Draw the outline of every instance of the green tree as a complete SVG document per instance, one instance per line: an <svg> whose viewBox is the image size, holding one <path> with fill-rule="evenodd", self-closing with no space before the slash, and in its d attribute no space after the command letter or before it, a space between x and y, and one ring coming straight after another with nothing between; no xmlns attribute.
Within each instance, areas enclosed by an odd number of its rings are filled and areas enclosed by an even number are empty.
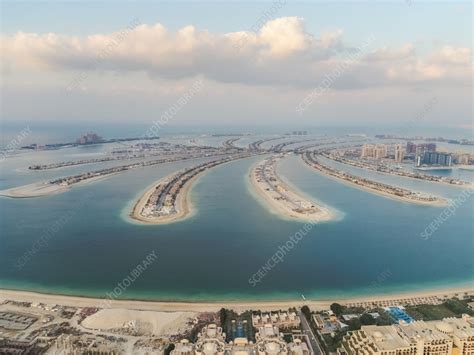
<svg viewBox="0 0 474 355"><path fill-rule="evenodd" d="M221 327L224 327L226 320L226 312L225 308L221 308L219 314L220 312L220 319Z"/></svg>
<svg viewBox="0 0 474 355"><path fill-rule="evenodd" d="M303 314L309 322L310 320L311 322L311 312L308 306L307 307L306 305L302 307L301 310Z"/></svg>
<svg viewBox="0 0 474 355"><path fill-rule="evenodd" d="M377 322L376 321L372 315L368 313L364 313L360 318L360 323L363 325L373 325Z"/></svg>
<svg viewBox="0 0 474 355"><path fill-rule="evenodd" d="M354 330L359 330L361 327L361 321L357 318L353 318L348 321L349 330L353 331Z"/></svg>
<svg viewBox="0 0 474 355"><path fill-rule="evenodd" d="M336 316L340 317L338 316L342 315L344 308L343 306L337 303L334 303L330 305L331 312L332 311Z"/></svg>
<svg viewBox="0 0 474 355"><path fill-rule="evenodd" d="M171 344L168 344L164 351L164 355L168 355L172 352L171 351L175 349L175 345L173 343L169 343Z"/></svg>

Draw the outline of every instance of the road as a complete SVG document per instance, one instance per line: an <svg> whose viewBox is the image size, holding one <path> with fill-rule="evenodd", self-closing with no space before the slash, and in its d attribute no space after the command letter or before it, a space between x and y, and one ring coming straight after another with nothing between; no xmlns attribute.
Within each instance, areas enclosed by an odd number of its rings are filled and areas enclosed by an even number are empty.
<svg viewBox="0 0 474 355"><path fill-rule="evenodd" d="M324 355L324 353L320 346L320 345L310 326L310 325L307 320L303 313L299 310L299 315L301 322L301 324L303 331L308 337L311 343L311 346L315 355Z"/></svg>

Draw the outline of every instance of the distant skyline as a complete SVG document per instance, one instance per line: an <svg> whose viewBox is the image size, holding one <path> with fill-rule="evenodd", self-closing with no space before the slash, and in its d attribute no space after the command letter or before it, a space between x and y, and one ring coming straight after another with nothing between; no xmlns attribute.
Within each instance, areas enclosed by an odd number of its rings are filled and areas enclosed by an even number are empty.
<svg viewBox="0 0 474 355"><path fill-rule="evenodd" d="M472 129L472 4L468 2L393 1L389 2L298 2L278 0L259 2L142 2L2 1L2 104L1 117L3 122L67 122L89 126L94 123L149 124L168 113L167 127L208 125L227 126L271 126L366 125L395 126L417 121L418 127L433 125ZM426 114L420 114L434 97L437 103ZM192 90L197 81L202 83L198 90Z"/></svg>

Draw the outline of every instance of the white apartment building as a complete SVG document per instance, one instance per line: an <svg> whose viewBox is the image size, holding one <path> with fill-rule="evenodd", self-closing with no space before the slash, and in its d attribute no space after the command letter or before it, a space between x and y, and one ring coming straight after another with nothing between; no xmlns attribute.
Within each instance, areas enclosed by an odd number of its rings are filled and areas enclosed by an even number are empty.
<svg viewBox="0 0 474 355"><path fill-rule="evenodd" d="M395 147L395 161L401 163L403 161L404 157L404 153L403 148L401 144L397 144Z"/></svg>
<svg viewBox="0 0 474 355"><path fill-rule="evenodd" d="M300 319L296 312L290 311L285 311L281 312L280 311L276 312L272 312L256 314L252 315L252 322L253 326L258 328L266 324L271 324L276 326L280 328L299 327L300 323Z"/></svg>
<svg viewBox="0 0 474 355"><path fill-rule="evenodd" d="M364 144L362 148L361 157L374 157L375 147L373 144Z"/></svg>
<svg viewBox="0 0 474 355"><path fill-rule="evenodd" d="M256 342L248 341L247 338L236 338L232 341L228 343L225 342L225 334L222 329L214 324L210 324L202 329L195 344L191 343L187 340L182 340L175 344L175 349L171 351L171 355L289 355L313 355L304 339L295 337L292 343L287 344L284 339L277 326L268 323L259 327L256 336Z"/></svg>
<svg viewBox="0 0 474 355"><path fill-rule="evenodd" d="M446 318L441 321L415 321L409 324L404 324L385 326L363 326L360 330L351 332L343 339L343 347L338 351L341 353L363 355L448 355L456 353L462 355L470 355L474 354L474 318L466 315L461 318Z"/></svg>

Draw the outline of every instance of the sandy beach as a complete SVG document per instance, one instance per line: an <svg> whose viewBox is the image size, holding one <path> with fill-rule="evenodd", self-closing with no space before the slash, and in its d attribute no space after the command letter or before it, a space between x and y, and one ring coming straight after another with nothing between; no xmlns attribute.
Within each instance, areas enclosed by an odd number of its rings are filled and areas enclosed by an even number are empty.
<svg viewBox="0 0 474 355"><path fill-rule="evenodd" d="M335 302L342 304L361 303L359 302L367 303L396 300L402 300L419 298L438 297L452 297L466 293L471 294L474 292L474 286L465 286L463 287L451 287L428 290L407 292L359 297L314 300L308 299L304 300L300 299L257 301L251 301L243 300L239 301L205 302L189 302L126 300L112 300L105 303L103 299L97 298L47 294L34 292L13 290L0 289L0 303L4 300L14 300L20 302L25 302L55 304L77 307L100 307L107 303L107 308L137 310L144 310L168 312L215 312L223 307L241 311L252 309L269 310L274 310L307 305L316 310L321 310L328 309L330 305Z"/></svg>
<svg viewBox="0 0 474 355"><path fill-rule="evenodd" d="M302 213L294 211L293 206L286 201L278 200L273 197L270 193L271 192L266 190L267 184L258 181L256 174L256 169L262 165L263 161L260 161L253 165L254 166L250 169L249 178L253 190L259 199L263 201L270 211L285 219L293 220L297 219L302 221L313 222L323 222L335 219L335 215L327 208L308 199L302 196L280 179L276 183L286 190L286 194L292 198L292 199L302 201L313 206L315 211L311 213Z"/></svg>
<svg viewBox="0 0 474 355"><path fill-rule="evenodd" d="M134 206L133 209L129 215L132 219L141 223L150 224L166 224L183 220L192 216L196 212L189 198L189 193L194 183L203 173L199 174L187 181L178 194L176 201L176 207L177 213L167 216L153 217L149 217L142 215L142 211L150 197L153 193L158 185L166 181L169 181L176 173L171 174L159 180L149 187L143 195L139 199Z"/></svg>
<svg viewBox="0 0 474 355"><path fill-rule="evenodd" d="M196 211L189 198L189 194L196 180L203 176L210 170L217 166L223 165L236 160L248 158L250 156L241 156L229 160L217 161L216 165L209 167L193 176L183 184L176 197L175 208L177 213L161 216L144 216L142 212L151 196L159 185L168 181L171 181L176 174L181 174L181 172L171 174L159 180L150 186L138 200L129 214L130 218L141 223L150 224L166 224L181 221L192 216Z"/></svg>
<svg viewBox="0 0 474 355"><path fill-rule="evenodd" d="M372 188L369 186L364 185L350 181L347 179L330 174L323 170L314 166L312 163L307 161L303 157L303 161L314 170L332 179L336 180L345 184L349 186L357 188L361 190L394 200L407 203L423 205L435 207L444 207L448 205L448 200L440 198L432 201L420 200L407 197L403 196L400 196L377 189Z"/></svg>
<svg viewBox="0 0 474 355"><path fill-rule="evenodd" d="M85 185L100 180L116 175L118 173L113 173L106 175L102 176L98 176L86 179L74 184L68 185L52 184L47 181L24 185L4 190L0 190L0 196L8 197L13 198L29 198L40 197L57 194L65 192L74 187Z"/></svg>
<svg viewBox="0 0 474 355"><path fill-rule="evenodd" d="M474 189L474 183L466 182L462 184L455 184L444 181L434 181L416 178L411 176L401 175L388 172L384 171L380 171L375 168L363 167L359 166L356 164L352 164L346 161L338 161L324 154L324 157L333 161L337 163L343 164L361 169L365 169L369 171L374 171L379 174L383 175L400 177L405 179L409 179L415 181L421 181L432 184L440 184L448 186L461 188L466 189ZM463 166L458 164L458 169L463 170ZM472 169L465 169L468 170L474 170Z"/></svg>
<svg viewBox="0 0 474 355"><path fill-rule="evenodd" d="M0 196L3 196L13 198L27 198L38 197L56 194L61 193L69 189L69 186L60 185L56 184L52 184L48 182L38 182L40 183L35 183L12 188L3 190L0 190Z"/></svg>
<svg viewBox="0 0 474 355"><path fill-rule="evenodd" d="M167 312L140 310L133 310L122 308L113 308L109 309L103 309L86 318L81 324L84 328L94 330L112 331L116 329L121 329L127 324L132 325L136 334L151 336L170 336L174 334L183 332L187 327L187 323L196 316L196 312Z"/></svg>

